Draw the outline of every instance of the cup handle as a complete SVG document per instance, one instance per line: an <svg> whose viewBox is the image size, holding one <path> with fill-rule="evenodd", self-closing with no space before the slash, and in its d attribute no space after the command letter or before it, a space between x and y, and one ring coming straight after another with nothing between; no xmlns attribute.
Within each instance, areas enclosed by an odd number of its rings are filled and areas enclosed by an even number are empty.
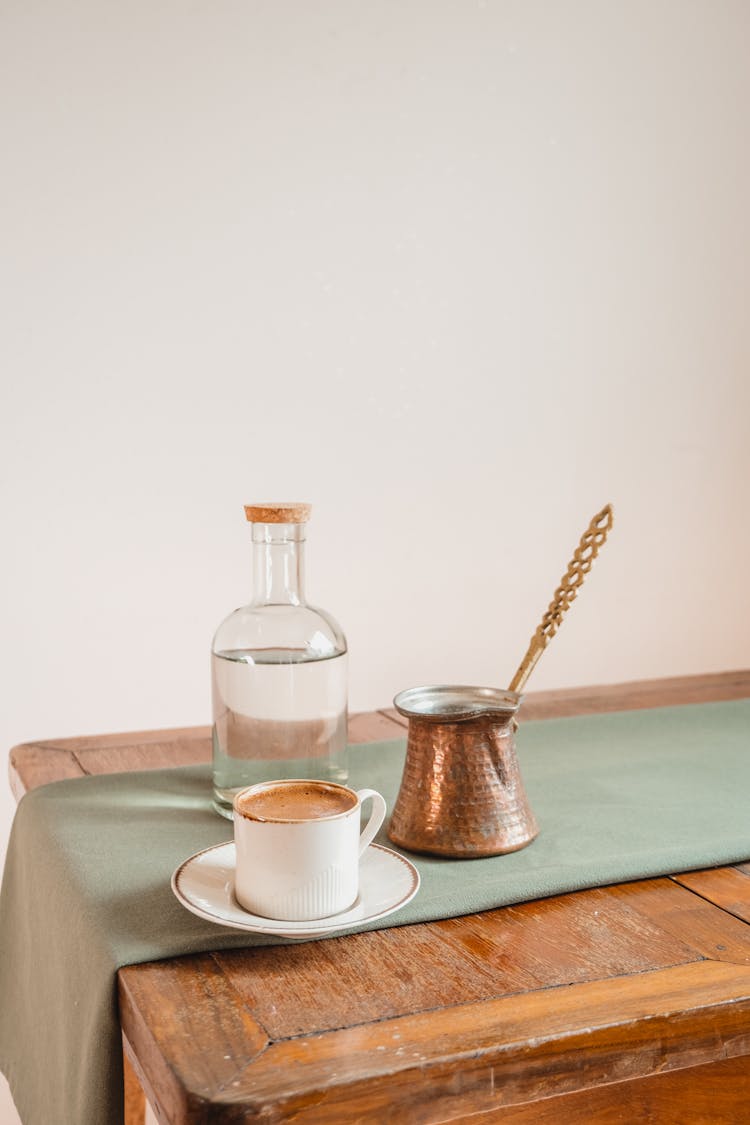
<svg viewBox="0 0 750 1125"><path fill-rule="evenodd" d="M359 855L360 857L371 842L381 826L385 818L387 809L385 800L380 793L370 789L361 789L356 794L361 804L370 797L373 801L373 809L369 819L360 836L359 847Z"/></svg>

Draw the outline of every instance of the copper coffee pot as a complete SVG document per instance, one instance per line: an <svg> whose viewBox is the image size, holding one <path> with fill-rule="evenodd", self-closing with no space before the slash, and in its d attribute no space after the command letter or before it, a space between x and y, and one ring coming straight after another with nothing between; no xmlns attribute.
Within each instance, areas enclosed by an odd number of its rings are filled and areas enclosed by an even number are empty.
<svg viewBox="0 0 750 1125"><path fill-rule="evenodd" d="M406 759L400 788L387 833L394 843L409 850L459 858L488 856L512 852L529 844L538 834L537 822L527 800L515 751L516 714L523 697L519 694L541 654L556 631L611 529L614 516L608 504L590 523L508 689L442 685L412 688L395 696L394 707L409 720Z"/></svg>
<svg viewBox="0 0 750 1125"><path fill-rule="evenodd" d="M515 750L513 720L522 698L519 694L486 688L455 686L431 686L410 689L395 696L394 707L409 720L407 754L400 790L387 831L392 842L411 850L461 858L495 855L520 849L532 841L539 831L526 797Z"/></svg>

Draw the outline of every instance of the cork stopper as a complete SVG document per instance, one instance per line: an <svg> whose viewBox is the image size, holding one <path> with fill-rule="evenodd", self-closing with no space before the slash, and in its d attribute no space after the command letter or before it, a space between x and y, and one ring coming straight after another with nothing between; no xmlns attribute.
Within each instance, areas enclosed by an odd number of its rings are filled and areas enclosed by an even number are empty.
<svg viewBox="0 0 750 1125"><path fill-rule="evenodd" d="M244 507L246 518L251 523L297 524L306 523L309 519L311 511L311 504L291 502L281 502L277 503L271 503L247 505Z"/></svg>

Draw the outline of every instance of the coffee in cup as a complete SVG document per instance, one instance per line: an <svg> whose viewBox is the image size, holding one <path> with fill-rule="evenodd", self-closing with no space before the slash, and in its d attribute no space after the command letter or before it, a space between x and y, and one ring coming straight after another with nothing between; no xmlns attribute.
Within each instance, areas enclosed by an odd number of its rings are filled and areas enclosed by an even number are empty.
<svg viewBox="0 0 750 1125"><path fill-rule="evenodd" d="M338 815L354 808L357 803L357 795L351 790L337 784L308 781L286 781L279 784L261 784L239 794L235 806L236 812L252 821L296 822Z"/></svg>
<svg viewBox="0 0 750 1125"><path fill-rule="evenodd" d="M236 854L235 895L241 907L258 916L287 921L304 921L328 917L348 909L356 900L359 888L359 859L385 819L386 805L382 795L370 789L356 791L332 782L309 780L280 780L257 784L240 791L234 798L234 827ZM371 799L374 807L364 831L360 835L360 811L363 801Z"/></svg>

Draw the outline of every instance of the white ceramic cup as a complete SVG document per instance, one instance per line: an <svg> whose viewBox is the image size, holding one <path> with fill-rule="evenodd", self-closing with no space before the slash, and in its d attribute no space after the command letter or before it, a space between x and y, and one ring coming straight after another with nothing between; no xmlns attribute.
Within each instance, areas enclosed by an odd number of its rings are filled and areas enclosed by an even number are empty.
<svg viewBox="0 0 750 1125"><path fill-rule="evenodd" d="M379 829L387 813L384 797L370 788L356 791L332 782L294 779L265 782L243 789L234 797L234 833L236 850L235 895L241 907L256 915L287 921L304 921L332 916L353 906L359 892L359 859ZM360 835L360 808L367 798L373 801L373 811Z"/></svg>

